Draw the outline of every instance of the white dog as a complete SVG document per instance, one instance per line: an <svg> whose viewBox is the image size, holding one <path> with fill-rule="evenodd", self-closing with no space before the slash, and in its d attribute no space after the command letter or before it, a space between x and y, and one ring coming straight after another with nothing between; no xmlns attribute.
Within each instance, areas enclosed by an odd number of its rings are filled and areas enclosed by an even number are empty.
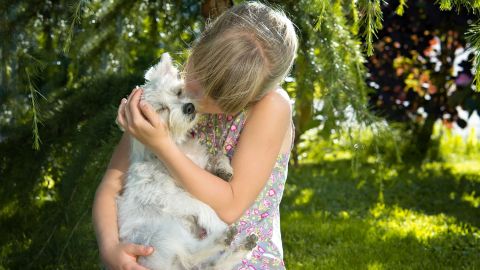
<svg viewBox="0 0 480 270"><path fill-rule="evenodd" d="M123 189L117 199L119 235L121 241L153 246L155 251L149 256L139 257L139 263L151 269L231 269L253 246L254 238L245 239L244 245L232 251L226 252L234 233L216 214L212 208L195 198L178 185L168 172L164 165L148 148L132 137L130 163ZM145 73L146 84L141 87L145 90L141 98L153 106L161 118L168 126L172 137L181 150L196 164L227 180L231 178L233 172L228 159L225 155L209 157L207 149L190 136L189 131L195 126L197 118L194 104L183 93L184 83L179 77L177 69L173 65L169 55L164 53L159 63ZM203 240L199 235L203 228L207 232L206 236Z"/></svg>

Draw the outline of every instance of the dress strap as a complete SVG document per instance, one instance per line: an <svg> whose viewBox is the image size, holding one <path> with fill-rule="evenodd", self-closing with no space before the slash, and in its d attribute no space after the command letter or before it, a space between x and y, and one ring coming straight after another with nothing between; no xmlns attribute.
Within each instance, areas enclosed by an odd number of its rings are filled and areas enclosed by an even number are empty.
<svg viewBox="0 0 480 270"><path fill-rule="evenodd" d="M246 109L242 109L238 114L234 116L234 118L236 121L234 123L235 127L231 127L231 131L233 136L234 136L237 140L245 124L247 117L247 111Z"/></svg>
<svg viewBox="0 0 480 270"><path fill-rule="evenodd" d="M291 136L291 145L290 150L291 152L294 146L295 136L295 126L293 120L291 120L292 133Z"/></svg>

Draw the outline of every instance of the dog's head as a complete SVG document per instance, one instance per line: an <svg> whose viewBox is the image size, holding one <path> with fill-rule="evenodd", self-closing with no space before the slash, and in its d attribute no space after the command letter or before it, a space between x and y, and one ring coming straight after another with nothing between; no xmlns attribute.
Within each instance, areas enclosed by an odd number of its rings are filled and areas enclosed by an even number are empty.
<svg viewBox="0 0 480 270"><path fill-rule="evenodd" d="M164 122L168 125L172 138L177 143L181 143L186 137L190 129L194 127L198 118L196 113L195 106L192 100L187 97L184 92L184 82L180 77L178 71L172 62L171 56L167 53L163 53L160 61L146 72L145 76L146 82L142 87L144 90L141 98L150 103Z"/></svg>

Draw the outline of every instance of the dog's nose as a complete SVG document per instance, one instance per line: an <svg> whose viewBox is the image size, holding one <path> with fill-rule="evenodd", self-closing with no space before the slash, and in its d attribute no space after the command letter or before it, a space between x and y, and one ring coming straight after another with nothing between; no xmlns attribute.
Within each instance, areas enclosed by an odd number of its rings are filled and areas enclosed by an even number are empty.
<svg viewBox="0 0 480 270"><path fill-rule="evenodd" d="M191 103L186 103L188 104L184 104L182 110L183 108L183 113L189 115L194 113L195 112L195 108L193 104Z"/></svg>

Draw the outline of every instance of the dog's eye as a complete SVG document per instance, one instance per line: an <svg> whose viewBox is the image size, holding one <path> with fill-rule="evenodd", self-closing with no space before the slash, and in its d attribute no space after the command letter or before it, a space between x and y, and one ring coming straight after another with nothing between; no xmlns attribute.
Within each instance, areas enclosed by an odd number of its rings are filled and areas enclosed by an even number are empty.
<svg viewBox="0 0 480 270"><path fill-rule="evenodd" d="M182 94L182 89L179 89L177 93L177 97L180 97Z"/></svg>

